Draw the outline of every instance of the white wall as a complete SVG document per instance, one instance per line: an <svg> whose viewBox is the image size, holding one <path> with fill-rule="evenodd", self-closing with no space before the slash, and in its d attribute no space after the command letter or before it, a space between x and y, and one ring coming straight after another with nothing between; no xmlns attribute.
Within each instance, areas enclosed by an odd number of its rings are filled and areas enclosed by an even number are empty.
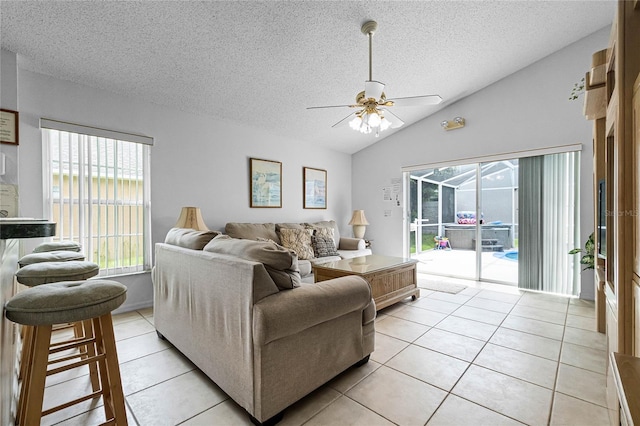
<svg viewBox="0 0 640 426"><path fill-rule="evenodd" d="M19 69L18 93L20 102L20 207L22 215L40 217L43 213L42 145L38 120L43 117L155 137L155 144L151 150L151 190L153 243L163 241L166 233L176 222L182 206L200 206L205 221L211 229L222 230L226 222L293 222L335 219L347 234L351 208L351 155L314 147L255 129L201 115L183 112ZM249 209L249 156L283 162L283 208ZM305 210L302 206L302 166L326 169L328 173L328 210ZM129 286L125 310L152 304L152 289L149 274L116 278Z"/></svg>
<svg viewBox="0 0 640 426"><path fill-rule="evenodd" d="M17 62L15 53L2 49L0 51L0 108L18 111L17 80ZM10 144L0 144L0 152L5 155L5 174L0 176L0 183L11 184L18 184L17 177L18 147Z"/></svg>
<svg viewBox="0 0 640 426"><path fill-rule="evenodd" d="M401 167L463 159L578 143L582 143L581 166L581 240L585 241L593 230L592 159L592 122L586 120L582 113L583 99L568 101L569 94L574 85L591 66L591 54L607 47L610 29L605 28L447 107L435 114L355 154L352 160L353 186L353 209L364 209L370 224L367 229L367 237L374 240L373 247L376 253L399 256L403 254L403 209L383 200L381 188L389 186L391 178L401 178ZM444 132L439 123L444 120L452 120L456 115L466 118L466 128ZM593 274L583 273L581 298L594 299ZM385 217L384 210L391 210L391 216ZM460 65L465 66L461 58Z"/></svg>

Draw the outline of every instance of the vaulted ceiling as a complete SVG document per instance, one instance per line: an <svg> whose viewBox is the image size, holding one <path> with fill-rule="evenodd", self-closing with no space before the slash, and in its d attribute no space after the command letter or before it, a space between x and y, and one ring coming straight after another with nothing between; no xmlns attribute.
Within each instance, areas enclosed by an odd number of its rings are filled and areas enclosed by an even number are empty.
<svg viewBox="0 0 640 426"><path fill-rule="evenodd" d="M615 9L614 1L128 1L1 1L0 6L0 41L3 48L17 53L21 68L186 111L238 122L308 144L317 144L351 154L401 129L385 131L379 138L360 134L347 127L330 127L351 113L351 109L306 110L308 106L352 104L368 76L368 41L359 28L366 20L377 20L379 27L373 39L373 78L385 83L388 98L438 93L445 101L438 106L398 107L393 111L408 125L612 23Z"/></svg>

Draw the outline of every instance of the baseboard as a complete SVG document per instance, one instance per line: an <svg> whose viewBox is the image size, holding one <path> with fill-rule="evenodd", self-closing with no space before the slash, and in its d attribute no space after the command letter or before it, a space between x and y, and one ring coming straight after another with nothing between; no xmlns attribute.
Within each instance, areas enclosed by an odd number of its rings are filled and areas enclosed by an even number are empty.
<svg viewBox="0 0 640 426"><path fill-rule="evenodd" d="M148 308L153 306L153 300L149 300L145 301L141 301L136 303L128 304L126 302L118 308L111 313L113 314L118 314L132 311L142 309Z"/></svg>

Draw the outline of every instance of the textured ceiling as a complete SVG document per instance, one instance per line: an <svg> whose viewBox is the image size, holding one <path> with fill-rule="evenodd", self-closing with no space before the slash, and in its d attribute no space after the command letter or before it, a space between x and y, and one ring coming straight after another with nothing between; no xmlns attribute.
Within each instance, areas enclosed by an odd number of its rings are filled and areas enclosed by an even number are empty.
<svg viewBox="0 0 640 426"><path fill-rule="evenodd" d="M363 88L368 74L368 39L359 31L362 23L372 18L380 24L373 41L373 78L386 83L387 98L439 93L445 102L435 107L397 107L392 111L410 125L452 102L470 94L612 23L616 3L609 1L204 1L69 1L0 1L0 38L2 47L19 54L19 63L22 68L179 109L235 121L307 143L353 153L401 129L385 131L377 140L373 135L363 135L346 127L330 128L335 123L350 114L350 109L306 110L308 106L350 104Z"/></svg>

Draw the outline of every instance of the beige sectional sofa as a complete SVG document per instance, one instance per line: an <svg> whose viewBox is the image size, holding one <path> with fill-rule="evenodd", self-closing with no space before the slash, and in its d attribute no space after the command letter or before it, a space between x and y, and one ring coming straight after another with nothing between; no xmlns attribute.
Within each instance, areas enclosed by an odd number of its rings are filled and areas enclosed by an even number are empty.
<svg viewBox="0 0 640 426"><path fill-rule="evenodd" d="M223 236L213 237L216 233L174 229L169 234L165 243L156 243L153 273L154 293L154 323L160 337L166 338L250 414L254 423L276 423L281 417L284 409L353 365L365 363L374 349L375 307L368 282L356 276L339 278L315 284L302 283L296 278L297 258L293 253L270 242L239 240Z"/></svg>
<svg viewBox="0 0 640 426"><path fill-rule="evenodd" d="M335 221L331 220L311 223L243 223L231 222L226 224L225 229L225 233L234 238L248 239L252 240L263 239L267 239L272 240L279 244L283 243L280 237L282 228L291 229L305 229L324 228L331 229L334 242L337 252L335 256L315 257L308 259L303 259L299 257L298 261L300 270L300 274L304 282L313 282L312 269L313 264L323 263L331 261L369 255L373 252L367 248L363 239L342 237Z"/></svg>

